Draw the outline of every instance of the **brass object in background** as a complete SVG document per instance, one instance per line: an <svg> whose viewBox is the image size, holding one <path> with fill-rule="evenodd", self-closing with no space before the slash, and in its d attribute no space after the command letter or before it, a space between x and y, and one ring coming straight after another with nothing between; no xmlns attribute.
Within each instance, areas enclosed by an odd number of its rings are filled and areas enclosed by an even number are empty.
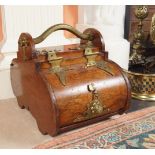
<svg viewBox="0 0 155 155"><path fill-rule="evenodd" d="M154 46L155 44L155 14L153 14L151 23L150 34L151 40Z"/></svg>
<svg viewBox="0 0 155 155"><path fill-rule="evenodd" d="M148 7L144 5L140 5L136 7L138 8L135 9L135 16L142 21L144 19L148 16Z"/></svg>
<svg viewBox="0 0 155 155"><path fill-rule="evenodd" d="M131 64L138 64L143 62L144 60L145 62L145 58L143 54L145 52L144 37L144 33L142 28L143 26L142 22L148 15L148 7L143 5L139 5L141 6L137 6L137 8L135 10L135 15L137 19L138 17L139 21L138 25L137 30L133 35L134 38L133 41L131 48L130 63Z"/></svg>
<svg viewBox="0 0 155 155"><path fill-rule="evenodd" d="M127 76L130 82L131 86L131 91L132 97L137 99L142 100L155 101L155 74L147 74L137 73L125 70L123 70Z"/></svg>
<svg viewBox="0 0 155 155"><path fill-rule="evenodd" d="M154 73L155 57L146 53L144 53L153 47L154 46L148 47L152 44L148 44L147 40L145 40L144 35L144 33L142 29L143 24L142 23L143 19L147 17L148 15L148 7L146 6L138 6L135 10L135 15L139 20L139 22L137 30L134 34L134 39L132 44L130 60L130 66L129 70L132 70L130 71L124 70L124 71L128 78L130 82L131 86L131 91L132 97L140 100L155 101L155 74L152 73ZM152 21L150 31L150 36L155 46L155 14L152 18Z"/></svg>

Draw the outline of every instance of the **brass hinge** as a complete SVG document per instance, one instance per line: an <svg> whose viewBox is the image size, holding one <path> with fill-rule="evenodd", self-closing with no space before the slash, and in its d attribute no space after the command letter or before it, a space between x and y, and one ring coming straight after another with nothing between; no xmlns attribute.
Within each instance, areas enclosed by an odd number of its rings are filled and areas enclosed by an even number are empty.
<svg viewBox="0 0 155 155"><path fill-rule="evenodd" d="M51 73L52 72L55 73L58 77L61 82L65 87L66 84L65 71L62 67L61 69L61 63L63 60L63 58L62 57L58 57L55 52L56 51L49 51L48 54L48 60L51 65L51 68L49 69Z"/></svg>
<svg viewBox="0 0 155 155"><path fill-rule="evenodd" d="M110 66L109 67L106 61L97 61L95 60L97 55L100 53L98 52L93 52L91 47L87 47L85 50L85 55L87 59L87 64L86 65L87 67L96 66L98 68L103 70L108 73L112 75L114 75Z"/></svg>
<svg viewBox="0 0 155 155"><path fill-rule="evenodd" d="M87 47L85 50L85 55L87 59L87 63L86 66L88 67L96 65L95 57L96 59L96 56L100 53L98 52L93 52L91 47Z"/></svg>

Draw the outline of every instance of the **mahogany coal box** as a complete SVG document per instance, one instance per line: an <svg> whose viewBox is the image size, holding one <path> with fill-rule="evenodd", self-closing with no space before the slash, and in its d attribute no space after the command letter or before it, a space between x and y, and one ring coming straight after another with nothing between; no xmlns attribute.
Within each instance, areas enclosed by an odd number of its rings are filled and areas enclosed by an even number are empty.
<svg viewBox="0 0 155 155"><path fill-rule="evenodd" d="M32 114L36 120L39 129L43 134L47 134L54 136L60 133L101 121L115 114L122 114L128 109L131 96L130 86L127 78L120 67L114 62L108 59L108 52L105 51L101 33L95 29L87 29L82 33L70 26L65 24L58 24L51 27L35 39L30 34L26 33L21 34L18 41L18 47L17 58L13 59L11 65L11 80L14 93L17 98L19 106L22 108L27 108ZM40 49L36 49L35 46L47 38L45 37L58 30L66 30L76 35L80 40L80 44L60 46Z"/></svg>

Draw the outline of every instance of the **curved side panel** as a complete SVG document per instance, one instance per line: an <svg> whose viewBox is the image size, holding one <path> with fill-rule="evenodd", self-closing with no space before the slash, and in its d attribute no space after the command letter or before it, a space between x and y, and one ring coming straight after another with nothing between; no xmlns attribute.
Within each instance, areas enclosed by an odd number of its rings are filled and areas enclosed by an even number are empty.
<svg viewBox="0 0 155 155"><path fill-rule="evenodd" d="M19 106L22 108L27 108L32 114L35 118L37 122L39 130L44 134L49 134L52 136L56 135L58 131L57 130L57 125L56 116L57 116L56 112L56 108L54 103L54 99L49 96L54 94L50 91L50 95L47 87L39 74L35 71L35 67L33 62L32 61L22 62L18 62L15 58L12 62L11 73L11 81L14 93L17 98Z"/></svg>
<svg viewBox="0 0 155 155"><path fill-rule="evenodd" d="M125 111L129 109L131 98L131 86L127 77L120 66L116 63L110 60L107 60L113 64L113 65L117 66L118 70L119 70L122 77L122 79L123 77L126 84L125 86L126 88L126 92L127 90L126 95L126 102L124 103L126 103L124 107L121 109L120 110L119 114L120 113L121 114L125 112Z"/></svg>

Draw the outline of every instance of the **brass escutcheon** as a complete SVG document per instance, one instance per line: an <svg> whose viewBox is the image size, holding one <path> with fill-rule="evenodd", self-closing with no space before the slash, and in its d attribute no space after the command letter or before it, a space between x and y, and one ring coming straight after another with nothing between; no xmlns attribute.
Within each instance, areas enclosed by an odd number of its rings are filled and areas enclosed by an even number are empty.
<svg viewBox="0 0 155 155"><path fill-rule="evenodd" d="M108 67L108 63L105 61L97 61L95 60L97 55L99 55L99 52L93 52L91 47L87 46L89 47L85 48L85 54L87 61L86 67L96 66L98 68L108 73L113 76L114 75L112 71L112 69L109 65Z"/></svg>
<svg viewBox="0 0 155 155"><path fill-rule="evenodd" d="M107 108L105 104L103 104L100 100L99 95L93 83L92 83L88 85L87 84L88 91L92 93L92 100L87 104L87 108L85 112L82 114L77 116L76 119L75 118L73 122L77 122L93 118L98 116L102 114L110 111L110 108Z"/></svg>

